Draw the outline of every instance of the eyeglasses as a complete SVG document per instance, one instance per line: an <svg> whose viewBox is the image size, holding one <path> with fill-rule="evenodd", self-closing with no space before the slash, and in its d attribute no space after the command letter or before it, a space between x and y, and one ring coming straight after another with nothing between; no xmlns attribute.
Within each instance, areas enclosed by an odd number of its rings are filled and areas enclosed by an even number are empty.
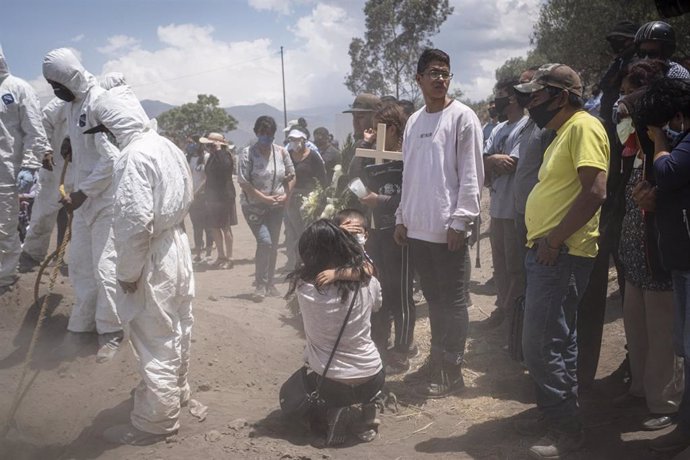
<svg viewBox="0 0 690 460"><path fill-rule="evenodd" d="M445 71L433 70L430 71L426 74L433 80L438 80L442 79L445 80L449 80L453 78L453 74Z"/></svg>

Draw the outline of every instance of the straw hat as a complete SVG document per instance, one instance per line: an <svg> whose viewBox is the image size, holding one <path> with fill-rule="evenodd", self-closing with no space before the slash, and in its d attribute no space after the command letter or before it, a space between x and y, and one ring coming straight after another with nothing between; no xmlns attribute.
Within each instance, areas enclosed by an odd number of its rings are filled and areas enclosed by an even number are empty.
<svg viewBox="0 0 690 460"><path fill-rule="evenodd" d="M213 132L204 137L203 136L199 138L199 142L203 144L212 144L229 145L225 138L223 134L219 133Z"/></svg>

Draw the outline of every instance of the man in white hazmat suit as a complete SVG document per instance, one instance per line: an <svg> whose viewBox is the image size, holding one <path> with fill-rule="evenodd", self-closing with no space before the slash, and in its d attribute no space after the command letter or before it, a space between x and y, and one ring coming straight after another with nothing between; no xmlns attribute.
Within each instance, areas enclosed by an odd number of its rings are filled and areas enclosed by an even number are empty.
<svg viewBox="0 0 690 460"><path fill-rule="evenodd" d="M112 171L117 151L97 149L95 136L83 134L85 130L97 125L92 112L92 107L98 97L106 91L98 85L94 76L86 71L72 51L62 47L48 53L43 60L43 75L52 87L56 96L66 102L68 133L71 141L74 190L63 202L66 207L73 210L72 235L68 260L70 266L69 275L75 291L75 299L67 329L75 333L97 331L99 336L98 362L110 360L119 347L123 338L122 328L115 308L115 263L116 255L112 238L113 202Z"/></svg>
<svg viewBox="0 0 690 460"><path fill-rule="evenodd" d="M27 82L10 74L2 49L0 47L0 295L10 289L17 279L17 268L21 250L18 228L19 203L16 184L17 174L22 164L33 163L40 163L46 155L49 164L51 151L42 125L40 104L34 90Z"/></svg>
<svg viewBox="0 0 690 460"><path fill-rule="evenodd" d="M60 201L61 197L59 191L61 172L66 161L61 154L53 154L53 170L42 169L39 174L40 191L34 201L29 229L23 245L20 261L19 272L25 272L30 271L44 260L47 254L53 229L57 221L58 214L62 208ZM60 152L63 141L68 136L67 115L67 102L55 97L42 109L42 122L49 142L53 152ZM70 191L70 178L68 165L68 173L65 177L66 189Z"/></svg>
<svg viewBox="0 0 690 460"><path fill-rule="evenodd" d="M122 291L118 290L117 309L123 324L129 324L129 336L138 359L142 380L135 392L130 424L113 426L104 432L104 439L114 443L145 445L161 440L178 430L180 407L189 400L190 391L187 379L192 322L193 272L190 247L182 225L193 198L192 176L184 153L171 142L150 129L150 122L136 97L127 86L115 88L97 100L94 110L99 123L113 134L121 151L114 168L115 205L113 226L117 255L117 279ZM113 148L103 133L97 133L98 148Z"/></svg>
<svg viewBox="0 0 690 460"><path fill-rule="evenodd" d="M60 202L61 197L58 190L61 174L64 164L64 160L61 155L54 155L54 166L52 171L45 169L40 172L40 180L41 190L35 200L33 207L30 226L24 242L22 254L20 258L20 272L30 271L44 260L47 254L53 229L56 223L58 214L62 206ZM53 152L59 152L64 138L68 136L67 129L66 102L56 97L43 108L43 124ZM106 90L126 84L124 75L120 72L109 72L101 77L100 86ZM71 191L70 169L69 165L66 177L66 189Z"/></svg>

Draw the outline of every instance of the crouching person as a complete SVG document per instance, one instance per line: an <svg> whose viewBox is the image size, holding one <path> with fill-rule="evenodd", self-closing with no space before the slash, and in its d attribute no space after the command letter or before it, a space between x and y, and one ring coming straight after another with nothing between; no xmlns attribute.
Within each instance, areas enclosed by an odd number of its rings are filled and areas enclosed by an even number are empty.
<svg viewBox="0 0 690 460"><path fill-rule="evenodd" d="M378 427L376 416L377 403L380 399L385 378L381 358L371 337L371 312L381 306L381 286L373 276L362 247L354 237L327 220L323 219L313 223L303 233L298 243L298 250L302 263L289 275L290 285L288 296L296 292L304 325L306 344L304 355L309 371L306 380L307 392L317 391L322 404L308 414L311 430L325 435L326 445L344 444L349 430L361 440L367 442L376 438Z"/></svg>
<svg viewBox="0 0 690 460"><path fill-rule="evenodd" d="M107 429L103 435L107 441L120 444L147 445L164 439L178 430L180 408L191 398L187 378L192 323L193 273L190 248L182 224L193 198L191 173L184 154L173 144L150 128L150 122L136 97L128 87L117 87L99 98L96 106L97 120L103 125L89 131L107 130L115 136L122 153L114 165L114 216L113 231L117 255L118 313L124 324L129 324L129 337L137 357L142 380L135 392L130 424L117 425ZM96 134L98 148L115 149L103 132Z"/></svg>

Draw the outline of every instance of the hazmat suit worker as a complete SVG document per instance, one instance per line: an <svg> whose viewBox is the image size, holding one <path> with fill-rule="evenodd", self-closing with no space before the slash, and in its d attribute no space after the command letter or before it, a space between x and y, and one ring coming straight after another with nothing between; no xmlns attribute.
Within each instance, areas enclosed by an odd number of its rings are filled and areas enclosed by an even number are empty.
<svg viewBox="0 0 690 460"><path fill-rule="evenodd" d="M61 197L59 190L61 176L66 159L60 154L53 154L53 170L43 169L39 172L39 181L41 188L34 202L32 212L30 224L23 246L20 261L19 272L29 272L44 260L48 252L51 236L59 214L63 208L60 202ZM61 148L64 141L68 136L67 115L67 102L55 97L42 109L42 120L46 135L53 152L61 152ZM69 165L65 178L65 191L71 191L71 167ZM58 233L63 233L61 228Z"/></svg>
<svg viewBox="0 0 690 460"><path fill-rule="evenodd" d="M100 80L100 86L106 90L121 86L126 85L126 80L124 74L120 72L110 72L103 75Z"/></svg>
<svg viewBox="0 0 690 460"><path fill-rule="evenodd" d="M56 96L66 102L68 133L71 142L74 189L62 202L65 207L73 211L72 228L72 242L69 248L69 276L75 292L75 299L68 325L68 331L76 333L92 332L95 328L99 335L98 362L105 362L112 358L122 342L123 337L122 328L115 308L115 264L116 254L112 237L113 201L112 170L117 151L97 149L95 136L83 133L97 124L92 112L93 104L106 91L99 86L95 77L86 71L71 49L61 48L48 53L43 60L43 75L52 87Z"/></svg>
<svg viewBox="0 0 690 460"><path fill-rule="evenodd" d="M50 161L51 152L41 120L40 103L32 87L25 81L10 74L4 53L0 47L0 294L6 292L18 279L17 270L21 249L18 228L19 203L16 184L17 175L21 166L31 162L40 164L45 157Z"/></svg>
<svg viewBox="0 0 690 460"><path fill-rule="evenodd" d="M113 227L117 254L118 312L124 324L129 324L129 337L138 359L142 380L135 392L130 424L113 426L104 432L104 439L114 443L144 445L164 439L178 430L180 407L190 399L190 391L187 376L192 323L192 298L195 291L190 246L182 225L193 199L193 184L190 170L184 153L171 142L151 129L149 120L134 93L126 85L112 89L98 99L95 109L97 119L115 138L121 151L114 167L114 190L115 198ZM114 148L103 133L97 133L98 148Z"/></svg>

